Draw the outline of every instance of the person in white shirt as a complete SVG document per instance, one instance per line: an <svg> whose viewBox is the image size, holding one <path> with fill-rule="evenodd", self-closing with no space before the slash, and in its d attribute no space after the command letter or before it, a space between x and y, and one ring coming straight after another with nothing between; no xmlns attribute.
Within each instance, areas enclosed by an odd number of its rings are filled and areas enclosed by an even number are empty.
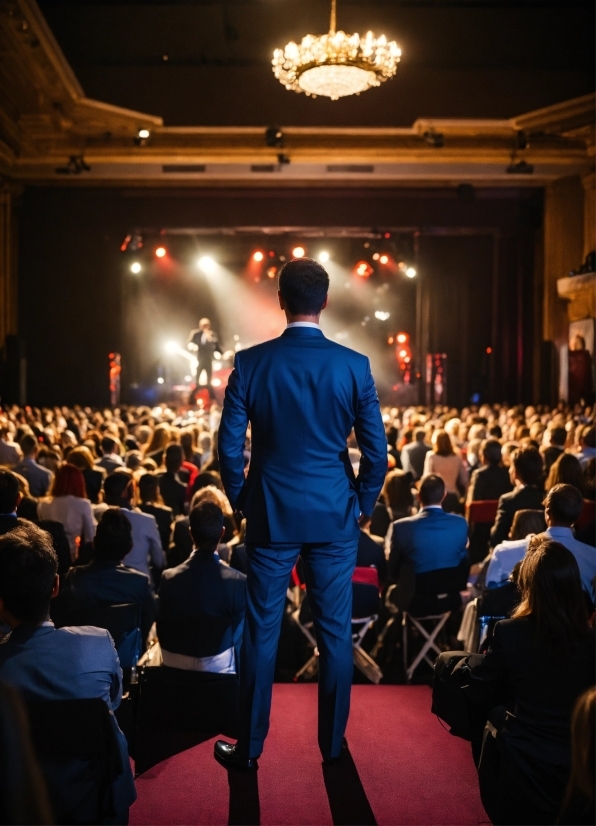
<svg viewBox="0 0 596 826"><path fill-rule="evenodd" d="M38 505L38 515L40 519L57 521L62 523L69 543L72 562L76 560L79 546L92 541L95 534L96 525L90 501L86 497L86 492L84 478L80 470L73 465L65 463L57 470L48 499L40 501Z"/></svg>
<svg viewBox="0 0 596 826"><path fill-rule="evenodd" d="M543 510L523 509L515 513L508 539L499 544L494 550L491 556L486 575L486 587L491 588L499 587L507 582L515 565L524 558L531 537L544 531L546 526Z"/></svg>
<svg viewBox="0 0 596 826"><path fill-rule="evenodd" d="M11 467L18 463L22 458L22 451L19 445L11 439L11 434L9 428L0 424L0 465L4 465Z"/></svg>

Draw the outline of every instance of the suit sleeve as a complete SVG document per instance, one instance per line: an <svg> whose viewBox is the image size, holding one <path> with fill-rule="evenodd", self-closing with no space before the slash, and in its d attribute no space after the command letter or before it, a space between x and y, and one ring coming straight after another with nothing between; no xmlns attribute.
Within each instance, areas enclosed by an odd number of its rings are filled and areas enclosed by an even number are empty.
<svg viewBox="0 0 596 826"><path fill-rule="evenodd" d="M370 364L367 358L365 378L358 402L356 418L354 425L354 429L359 448L362 454L359 473L357 481L359 501L361 512L366 515L371 515L381 490L388 469L387 452L387 442L381 414L379 400L370 368Z"/></svg>
<svg viewBox="0 0 596 826"><path fill-rule="evenodd" d="M465 695L476 705L480 705L488 709L507 701L509 693L508 686L509 671L501 624L496 623L492 641L488 651L481 660L476 656L469 658L469 683L464 688Z"/></svg>
<svg viewBox="0 0 596 826"><path fill-rule="evenodd" d="M148 535L150 547L150 557L154 565L158 568L164 568L166 563L165 555L162 547L161 540L155 517L152 516Z"/></svg>
<svg viewBox="0 0 596 826"><path fill-rule="evenodd" d="M491 547L495 547L507 539L511 525L511 516L507 507L507 502L502 496L499 500L498 508L494 525L491 530L490 535L490 543Z"/></svg>
<svg viewBox="0 0 596 826"><path fill-rule="evenodd" d="M244 447L249 419L244 381L242 375L240 354L236 354L235 365L230 376L226 390L218 437L218 447L221 477L228 499L234 508L238 510L239 499L245 485L244 466Z"/></svg>

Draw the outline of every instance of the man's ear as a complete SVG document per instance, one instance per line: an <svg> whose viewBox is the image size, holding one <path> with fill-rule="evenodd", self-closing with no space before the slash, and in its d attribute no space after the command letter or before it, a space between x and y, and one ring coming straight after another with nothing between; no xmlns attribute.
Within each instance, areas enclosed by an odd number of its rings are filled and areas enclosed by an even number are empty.
<svg viewBox="0 0 596 826"><path fill-rule="evenodd" d="M278 297L280 308L285 311L287 308L284 300L282 296L280 291L278 289Z"/></svg>
<svg viewBox="0 0 596 826"><path fill-rule="evenodd" d="M51 594L51 599L53 599L57 597L60 589L60 579L58 574L56 574Z"/></svg>
<svg viewBox="0 0 596 826"><path fill-rule="evenodd" d="M321 311L325 309L328 305L328 295L327 295L321 308Z"/></svg>

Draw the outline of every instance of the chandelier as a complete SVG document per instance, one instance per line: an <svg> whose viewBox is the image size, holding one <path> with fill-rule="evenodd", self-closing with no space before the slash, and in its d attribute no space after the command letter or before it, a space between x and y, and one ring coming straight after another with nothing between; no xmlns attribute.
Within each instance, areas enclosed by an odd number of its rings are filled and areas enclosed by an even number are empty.
<svg viewBox="0 0 596 826"><path fill-rule="evenodd" d="M335 100L341 97L357 94L375 86L395 75L402 52L394 40L388 42L383 34L377 39L370 30L362 39L359 34L349 35L342 31L336 31L336 0L331 0L330 30L328 34L318 36L307 34L298 45L292 41L282 49L275 49L272 64L275 77L288 89L314 97L320 95Z"/></svg>

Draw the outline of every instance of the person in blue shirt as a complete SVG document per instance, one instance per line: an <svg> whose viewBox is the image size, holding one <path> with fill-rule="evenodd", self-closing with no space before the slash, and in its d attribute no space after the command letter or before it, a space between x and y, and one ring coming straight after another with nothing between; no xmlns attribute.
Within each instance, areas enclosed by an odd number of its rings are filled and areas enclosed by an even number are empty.
<svg viewBox="0 0 596 826"><path fill-rule="evenodd" d="M254 769L267 735L275 661L288 581L299 556L303 561L307 589L319 650L319 746L324 760L335 761L341 756L348 716L353 669L351 625L352 609L352 576L356 562L361 515L371 516L387 471L387 444L378 398L367 357L327 339L319 326L319 316L327 304L329 276L318 262L305 258L292 260L282 268L279 279L279 298L288 326L278 338L237 353L225 397L218 442L221 477L231 505L246 517L247 603L240 668L241 730L237 745L218 740L214 754L221 764ZM347 442L353 429L361 454L358 476L353 473ZM249 422L252 439L250 467L245 479L244 446Z"/></svg>

